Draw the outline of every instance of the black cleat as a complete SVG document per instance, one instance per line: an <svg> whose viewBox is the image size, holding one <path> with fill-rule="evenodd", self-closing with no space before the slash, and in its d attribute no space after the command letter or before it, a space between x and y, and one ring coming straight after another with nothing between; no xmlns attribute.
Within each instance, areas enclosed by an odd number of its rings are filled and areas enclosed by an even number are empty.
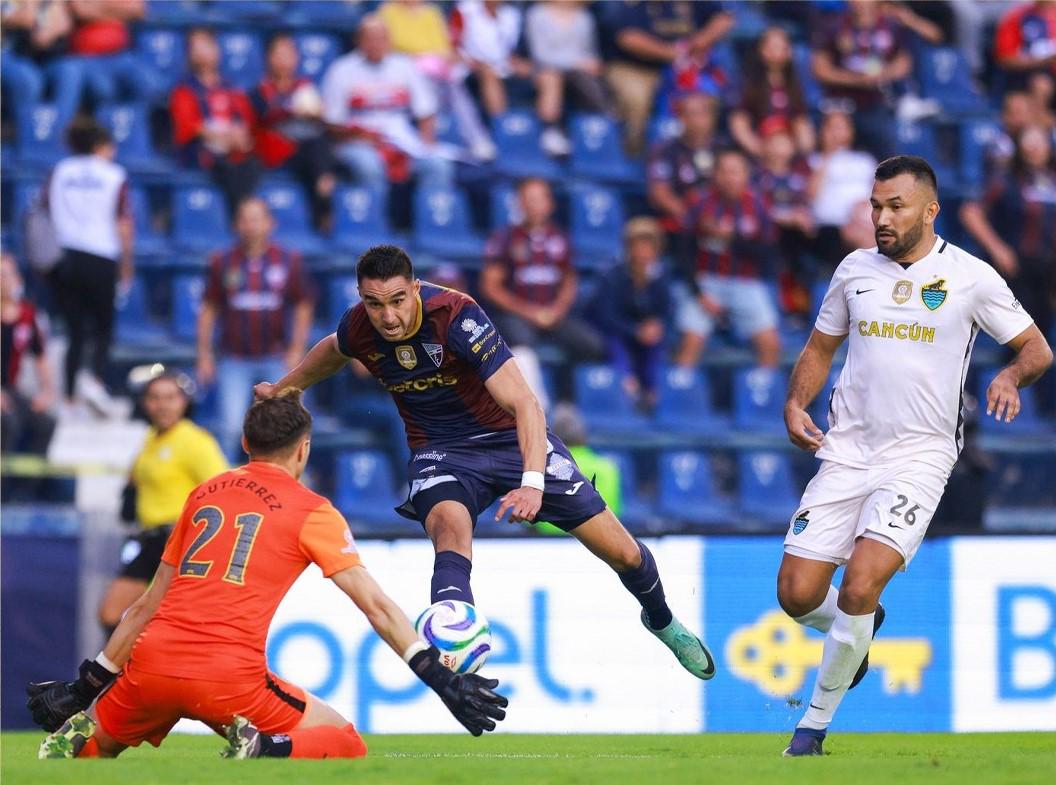
<svg viewBox="0 0 1056 785"><path fill-rule="evenodd" d="M869 656L868 651L854 676L848 688L852 689L860 683L869 669ZM874 614L873 639L886 618L886 612L882 604L878 604Z"/></svg>

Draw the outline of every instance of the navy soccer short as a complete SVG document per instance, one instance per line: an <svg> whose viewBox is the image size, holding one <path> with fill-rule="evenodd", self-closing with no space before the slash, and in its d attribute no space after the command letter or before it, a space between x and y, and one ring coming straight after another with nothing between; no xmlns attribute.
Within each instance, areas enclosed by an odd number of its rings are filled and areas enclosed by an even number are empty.
<svg viewBox="0 0 1056 785"><path fill-rule="evenodd" d="M454 443L420 448L414 451L408 465L409 498L397 511L403 516L423 522L432 507L444 500L458 501L467 507L473 520L498 498L521 485L523 459L515 430L511 429ZM536 520L550 522L567 532L605 510L606 505L589 480L583 476L567 448L560 439L548 432L547 458L543 502Z"/></svg>

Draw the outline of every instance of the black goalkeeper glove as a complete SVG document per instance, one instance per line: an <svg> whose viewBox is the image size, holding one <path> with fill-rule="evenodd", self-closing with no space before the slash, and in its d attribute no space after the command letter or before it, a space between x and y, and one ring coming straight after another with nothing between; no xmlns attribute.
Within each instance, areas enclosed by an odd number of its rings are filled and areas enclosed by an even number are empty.
<svg viewBox="0 0 1056 785"><path fill-rule="evenodd" d="M79 712L86 710L106 686L115 679L116 675L94 660L85 660L79 667L79 676L76 680L67 682L52 681L39 683L30 683L26 686L27 706L35 723L47 731L54 732L70 717Z"/></svg>
<svg viewBox="0 0 1056 785"><path fill-rule="evenodd" d="M479 736L486 731L494 731L497 722L505 718L505 707L509 704L506 697L494 691L498 686L498 680L484 678L476 674L455 674L440 662L440 652L435 646L414 655L409 662L411 668L423 682L435 691L452 714L472 735Z"/></svg>

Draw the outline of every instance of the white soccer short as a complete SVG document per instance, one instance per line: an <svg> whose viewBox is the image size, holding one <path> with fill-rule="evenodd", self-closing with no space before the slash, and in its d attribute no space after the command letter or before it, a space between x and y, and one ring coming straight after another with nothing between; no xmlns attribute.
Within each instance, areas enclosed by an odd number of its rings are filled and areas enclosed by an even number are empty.
<svg viewBox="0 0 1056 785"><path fill-rule="evenodd" d="M798 508L790 522L784 545L785 552L800 557L843 565L851 557L857 537L865 537L877 540L894 548L903 555L903 571L918 550L941 498L949 473L933 466L915 461L875 468L857 468L823 460L820 470L807 485Z"/></svg>

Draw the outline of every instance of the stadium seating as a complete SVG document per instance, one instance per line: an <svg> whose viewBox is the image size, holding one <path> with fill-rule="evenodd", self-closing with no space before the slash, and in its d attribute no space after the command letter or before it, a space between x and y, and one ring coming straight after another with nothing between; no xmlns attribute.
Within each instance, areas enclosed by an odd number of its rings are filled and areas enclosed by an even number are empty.
<svg viewBox="0 0 1056 785"><path fill-rule="evenodd" d="M256 34L231 30L226 30L219 33L217 38L221 51L221 75L234 85L247 91L253 88L262 79L264 72L264 54L261 40Z"/></svg>
<svg viewBox="0 0 1056 785"><path fill-rule="evenodd" d="M180 275L172 278L171 315L171 333L176 340L185 341L194 341L196 337L196 330L198 314L203 300L205 287L205 278L200 275Z"/></svg>
<svg viewBox="0 0 1056 785"><path fill-rule="evenodd" d="M971 115L985 113L987 109L986 102L972 81L972 71L962 53L957 48L946 46L926 46L917 48L914 59L915 76L923 97L936 100L947 113L954 115Z"/></svg>
<svg viewBox="0 0 1056 785"><path fill-rule="evenodd" d="M42 103L31 107L29 111L18 113L17 142L17 157L19 165L40 168L48 168L55 164L59 159L68 153L63 140L63 131L56 107L51 104Z"/></svg>
<svg viewBox="0 0 1056 785"><path fill-rule="evenodd" d="M634 402L624 389L620 378L613 368L607 365L584 365L576 366L574 374L575 402L582 413L590 431L619 432L644 430L647 425L647 419L636 410Z"/></svg>
<svg viewBox="0 0 1056 785"><path fill-rule="evenodd" d="M597 267L610 264L621 256L624 215L622 204L617 193L610 189L594 186L582 185L573 187L570 191L571 209L571 241L577 265Z"/></svg>
<svg viewBox="0 0 1056 785"><path fill-rule="evenodd" d="M172 200L172 218L173 240L178 247L186 251L199 252L220 250L230 245L234 241L228 227L227 210L223 196L216 188L209 186L193 186L174 189Z"/></svg>
<svg viewBox="0 0 1056 785"><path fill-rule="evenodd" d="M457 188L418 188L414 198L414 244L419 251L434 254L445 258L468 259L479 259L483 249L483 240L472 229L469 207L465 194Z"/></svg>
<svg viewBox="0 0 1056 785"><path fill-rule="evenodd" d="M338 38L329 34L313 32L300 32L294 36L300 56L300 74L317 83L321 82L327 68L342 52L342 47Z"/></svg>
<svg viewBox="0 0 1056 785"><path fill-rule="evenodd" d="M332 197L333 220L332 242L337 248L358 255L372 245L392 241L392 231L386 211L386 204L379 194L364 186L338 188Z"/></svg>
<svg viewBox="0 0 1056 785"><path fill-rule="evenodd" d="M971 119L963 122L959 127L959 161L960 185L969 193L975 193L983 186L987 173L986 168L987 146L1001 131L999 124L991 119Z"/></svg>
<svg viewBox="0 0 1056 785"><path fill-rule="evenodd" d="M490 194L490 223L492 231L521 223L523 219L516 188L512 183L500 183L492 187Z"/></svg>
<svg viewBox="0 0 1056 785"><path fill-rule="evenodd" d="M373 525L383 525L397 522L401 519L393 509L405 500L396 493L393 473L385 453L373 450L356 450L338 453L335 462L336 493L334 499L336 507L349 519L361 520Z"/></svg>
<svg viewBox="0 0 1056 785"><path fill-rule="evenodd" d="M168 28L146 28L139 31L135 40L135 50L140 58L154 69L166 83L170 87L186 73L186 64L185 39L180 31ZM164 3L164 5L176 5L176 3Z"/></svg>
<svg viewBox="0 0 1056 785"><path fill-rule="evenodd" d="M800 496L796 489L788 454L774 451L741 451L738 456L739 482L739 507L742 514L765 524L784 526L798 505Z"/></svg>
<svg viewBox="0 0 1056 785"><path fill-rule="evenodd" d="M115 338L121 343L138 346L163 344L167 338L167 331L153 319L150 310L146 283L141 275L136 275L127 292L119 293L115 300Z"/></svg>
<svg viewBox="0 0 1056 785"><path fill-rule="evenodd" d="M117 161L128 168L132 174L164 174L172 171L174 167L171 160L158 154L151 140L147 107L142 105L125 104L106 107L99 110L97 116L102 125L110 131L117 149Z"/></svg>
<svg viewBox="0 0 1056 785"><path fill-rule="evenodd" d="M492 119L492 135L498 151L495 166L501 174L515 178L534 177L553 179L560 175L561 169L540 147L541 128L539 119L533 112L526 110L511 110Z"/></svg>
<svg viewBox="0 0 1056 785"><path fill-rule="evenodd" d="M273 181L266 183L259 187L257 193L268 205L276 225L274 239L278 244L290 249L295 249L306 256L320 255L325 249L325 244L311 226L309 209L303 189L295 182Z"/></svg>
<svg viewBox="0 0 1056 785"><path fill-rule="evenodd" d="M658 521L652 504L639 493L639 480L632 456L628 451L604 450L598 454L616 464L620 477L620 496L621 506L619 517L624 524L637 530L648 529Z"/></svg>
<svg viewBox="0 0 1056 785"><path fill-rule="evenodd" d="M1035 397L1036 387L1027 387L1020 390L1021 411L1012 422L998 421L992 416L986 415L987 390L1000 369L993 368L981 373L976 390L978 403L977 415L983 432L998 435L1013 435L1021 438L1029 435L1051 439L1053 431L1052 424L1044 420L1039 413Z"/></svg>
<svg viewBox="0 0 1056 785"><path fill-rule="evenodd" d="M958 175L952 159L956 156L949 155L944 147L941 153L936 137L936 127L927 121L916 122L898 121L895 125L899 154L920 156L928 160L934 170L941 189L945 190L958 182Z"/></svg>
<svg viewBox="0 0 1056 785"><path fill-rule="evenodd" d="M313 0L313 2L300 2L290 3L283 11L283 21L286 25L320 28L324 28L329 31L340 31L346 34L355 30L365 9L366 3L347 2L347 0Z"/></svg>
<svg viewBox="0 0 1056 785"><path fill-rule="evenodd" d="M707 454L694 451L667 451L660 454L658 511L664 518L700 525L730 526L736 522L733 507L729 501L720 495Z"/></svg>
<svg viewBox="0 0 1056 785"><path fill-rule="evenodd" d="M782 372L774 369L760 368L736 370L734 377L734 424L737 429L765 433L784 434L783 415L783 407L787 385L787 376Z"/></svg>
<svg viewBox="0 0 1056 785"><path fill-rule="evenodd" d="M134 249L137 259L142 259L146 258L159 259L167 257L169 250L169 241L154 228L149 201L143 189L133 186L129 191L130 204L133 214L135 229Z"/></svg>
<svg viewBox="0 0 1056 785"><path fill-rule="evenodd" d="M345 311L359 302L358 283L355 275L338 275L330 278L327 289L327 318L332 332L336 327Z"/></svg>
<svg viewBox="0 0 1056 785"><path fill-rule="evenodd" d="M692 369L673 367L664 370L660 377L658 401L656 409L656 422L658 426L671 432L695 435L714 435L723 433L729 426L728 419L714 410L708 376L699 368Z"/></svg>
<svg viewBox="0 0 1056 785"><path fill-rule="evenodd" d="M633 162L623 153L622 135L616 122L604 115L593 114L573 116L571 123L572 151L570 165L571 172L574 176L619 184L641 182L644 174L641 164Z"/></svg>

